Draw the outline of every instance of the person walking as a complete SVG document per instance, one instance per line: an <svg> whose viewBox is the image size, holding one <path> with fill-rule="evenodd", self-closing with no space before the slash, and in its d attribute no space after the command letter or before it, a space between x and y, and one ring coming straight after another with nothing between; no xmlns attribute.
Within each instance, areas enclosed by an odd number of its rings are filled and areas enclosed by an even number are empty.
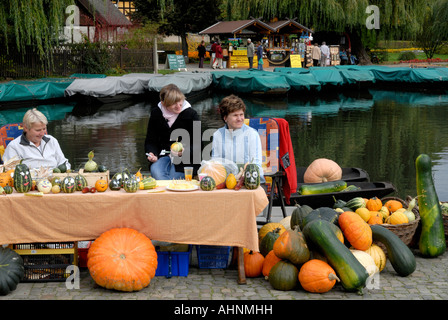
<svg viewBox="0 0 448 320"><path fill-rule="evenodd" d="M215 52L215 60L212 67L214 68L212 69L216 69L217 66L220 69L222 69L223 51L219 39L216 43Z"/></svg>
<svg viewBox="0 0 448 320"><path fill-rule="evenodd" d="M258 43L257 52L258 68L256 69L260 70L263 70L263 47L260 41Z"/></svg>
<svg viewBox="0 0 448 320"><path fill-rule="evenodd" d="M330 52L329 48L326 44L326 42L322 42L321 49L321 66L327 66L327 58L328 60L330 56Z"/></svg>
<svg viewBox="0 0 448 320"><path fill-rule="evenodd" d="M319 66L319 65L321 58L321 51L318 45L318 43L315 43L313 47L312 52L313 66Z"/></svg>
<svg viewBox="0 0 448 320"><path fill-rule="evenodd" d="M206 53L205 42L206 41L202 40L198 47L197 46L199 61L199 68L203 68L203 65Z"/></svg>
<svg viewBox="0 0 448 320"><path fill-rule="evenodd" d="M249 63L249 69L253 68L253 62L254 52L255 50L254 45L251 40L250 37L247 41L247 56Z"/></svg>

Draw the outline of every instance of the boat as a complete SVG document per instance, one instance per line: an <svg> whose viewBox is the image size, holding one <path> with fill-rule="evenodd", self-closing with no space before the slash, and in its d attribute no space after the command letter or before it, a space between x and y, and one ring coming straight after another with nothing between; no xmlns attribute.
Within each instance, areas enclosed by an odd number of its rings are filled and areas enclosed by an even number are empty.
<svg viewBox="0 0 448 320"><path fill-rule="evenodd" d="M295 206L296 204L303 205L307 205L313 208L324 207L333 207L336 200L348 201L356 197L369 198L375 197L382 198L392 193L397 191L393 184L389 182L351 181L347 183L360 188L359 190L347 191L307 195L302 195L298 193L291 194L290 204L286 206ZM280 204L279 198L273 201L275 206L279 206ZM303 183L298 183L297 190L298 190Z"/></svg>

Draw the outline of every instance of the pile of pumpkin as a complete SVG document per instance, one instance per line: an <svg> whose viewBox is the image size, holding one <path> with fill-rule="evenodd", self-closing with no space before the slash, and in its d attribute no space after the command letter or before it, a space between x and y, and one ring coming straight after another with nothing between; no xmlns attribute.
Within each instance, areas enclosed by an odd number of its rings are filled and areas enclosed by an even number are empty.
<svg viewBox="0 0 448 320"><path fill-rule="evenodd" d="M301 206L297 205L291 215L278 223L274 222L268 223L261 227L259 231L259 252L244 250L244 264L247 277L253 277L264 276L275 290L294 290L300 287L309 292L318 293L329 292L339 281L345 290L361 293L377 273L382 272L386 264L386 252L374 242L380 242L386 247L388 259L395 271L401 276L407 276L415 271L416 263L414 255L398 236L391 231L379 225L370 225L359 215L352 211L339 212L332 208L324 207L314 209L306 205Z"/></svg>
<svg viewBox="0 0 448 320"><path fill-rule="evenodd" d="M415 221L416 216L413 210L416 206L416 198L412 199L407 207L404 207L403 202L398 199L387 198L383 201L376 197L369 199L360 197L356 197L346 202L342 200L336 200L333 207L337 212L353 211L369 224L389 224L396 225L403 224Z"/></svg>

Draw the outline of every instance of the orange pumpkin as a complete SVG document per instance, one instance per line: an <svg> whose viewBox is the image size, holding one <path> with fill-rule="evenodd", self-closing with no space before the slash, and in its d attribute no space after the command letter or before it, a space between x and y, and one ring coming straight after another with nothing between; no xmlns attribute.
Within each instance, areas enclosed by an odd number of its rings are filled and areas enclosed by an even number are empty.
<svg viewBox="0 0 448 320"><path fill-rule="evenodd" d="M246 252L244 254L244 263L245 273L246 277L257 277L261 275L262 273L263 263L265 259L263 255L259 252L257 252L250 250L252 251Z"/></svg>
<svg viewBox="0 0 448 320"><path fill-rule="evenodd" d="M4 172L0 173L0 186L2 187L6 187L4 186L8 185L12 187L13 187L13 180L11 174L10 175L9 171L2 171Z"/></svg>
<svg viewBox="0 0 448 320"><path fill-rule="evenodd" d="M383 206L382 201L376 197L375 197L368 199L366 206L370 211L377 211L381 210L382 206Z"/></svg>
<svg viewBox="0 0 448 320"><path fill-rule="evenodd" d="M95 189L99 192L103 192L107 190L108 186L107 180L100 178L95 183Z"/></svg>
<svg viewBox="0 0 448 320"><path fill-rule="evenodd" d="M382 213L381 213L378 211L370 211L370 217L368 221L367 221L369 225L378 224L382 224L383 222L383 218Z"/></svg>
<svg viewBox="0 0 448 320"><path fill-rule="evenodd" d="M372 242L372 231L368 223L365 222L359 215L355 213L350 211L346 211L339 216L338 223L345 237L354 248L362 251L366 250L371 246Z"/></svg>
<svg viewBox="0 0 448 320"><path fill-rule="evenodd" d="M403 208L403 204L400 201L396 200L389 200L383 205L390 211L388 212L392 213L398 210L399 209Z"/></svg>
<svg viewBox="0 0 448 320"><path fill-rule="evenodd" d="M332 267L325 262L317 259L312 259L301 266L299 273L298 278L301 285L303 289L309 292L318 293L324 293L330 291L336 283L336 281L340 281Z"/></svg>
<svg viewBox="0 0 448 320"><path fill-rule="evenodd" d="M330 181L334 181L342 179L342 169L337 163L332 160L324 158L320 158L313 161L307 168L304 175L303 179L305 183L320 183Z"/></svg>
<svg viewBox="0 0 448 320"><path fill-rule="evenodd" d="M267 278L268 280L269 273L272 267L278 262L282 260L276 256L273 250L271 250L266 256L264 259L264 260L262 268L262 273L266 280Z"/></svg>
<svg viewBox="0 0 448 320"><path fill-rule="evenodd" d="M87 266L91 276L96 283L100 286L109 289L113 289L121 291L138 291L148 286L151 280L155 275L157 267L157 254L151 240L141 233L133 229L127 228L115 228L101 234L91 245L88 252Z"/></svg>

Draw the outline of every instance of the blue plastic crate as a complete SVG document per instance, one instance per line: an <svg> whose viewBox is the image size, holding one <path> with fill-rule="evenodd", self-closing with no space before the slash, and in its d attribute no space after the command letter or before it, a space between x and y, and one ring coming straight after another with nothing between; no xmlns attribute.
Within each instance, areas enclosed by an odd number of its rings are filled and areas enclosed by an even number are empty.
<svg viewBox="0 0 448 320"><path fill-rule="evenodd" d="M185 252L174 252L157 251L158 267L157 267L155 276L164 276L168 278L175 276L181 276L185 277L188 276L189 270L189 262L190 254L192 250L192 245L189 245L189 250Z"/></svg>
<svg viewBox="0 0 448 320"><path fill-rule="evenodd" d="M214 269L223 269L227 268L228 264L229 257L230 251L231 246L209 246L199 245L197 246L198 264L199 268Z"/></svg>

